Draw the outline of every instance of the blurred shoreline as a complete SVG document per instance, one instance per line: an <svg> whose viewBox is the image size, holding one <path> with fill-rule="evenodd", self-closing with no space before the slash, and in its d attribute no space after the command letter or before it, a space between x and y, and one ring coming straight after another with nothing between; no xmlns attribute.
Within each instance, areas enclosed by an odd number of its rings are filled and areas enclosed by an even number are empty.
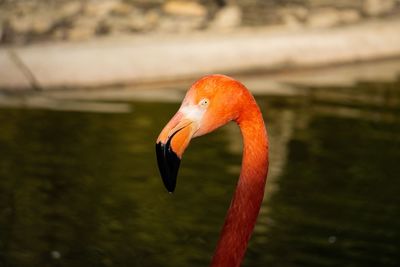
<svg viewBox="0 0 400 267"><path fill-rule="evenodd" d="M270 73L244 73L233 76L240 80L255 96L286 97L294 100L309 99L317 99L352 102L356 100L371 104L380 101L385 101L390 94L386 91L378 90L368 98L369 86L365 90L360 90L355 93L353 88L362 88L361 84L393 84L400 79L400 58L394 59L379 60L372 62L362 62L337 66L328 66L316 68ZM132 112L129 102L134 101L146 102L179 103L194 80L176 80L176 81L130 85L107 86L92 88L75 88L68 90L6 90L0 91L0 107L34 108L56 110L116 113ZM342 111L347 115L354 115L354 112Z"/></svg>
<svg viewBox="0 0 400 267"><path fill-rule="evenodd" d="M360 62L371 62L400 57L400 0L361 0L357 1L331 0L274 0L268 1L254 0L250 1L220 0L85 0L81 1L53 0L30 1L18 0L5 0L0 2L0 91L7 92L89 89L127 86L133 89L143 87L167 87L171 84L185 84L201 76L212 73L222 73L235 76L254 75L287 76L294 77L299 72Z"/></svg>
<svg viewBox="0 0 400 267"><path fill-rule="evenodd" d="M116 85L138 85L150 83L165 83L183 80L190 80L209 73L241 74L250 72L261 73L275 73L280 71L309 69L342 64L371 61L400 56L400 36L397 31L400 27L400 19L392 18L383 20L371 20L353 25L324 29L250 28L243 28L234 32L200 32L175 35L164 34L99 38L80 42L54 42L35 44L20 47L8 46L0 48L0 88L4 90L41 90L102 87Z"/></svg>

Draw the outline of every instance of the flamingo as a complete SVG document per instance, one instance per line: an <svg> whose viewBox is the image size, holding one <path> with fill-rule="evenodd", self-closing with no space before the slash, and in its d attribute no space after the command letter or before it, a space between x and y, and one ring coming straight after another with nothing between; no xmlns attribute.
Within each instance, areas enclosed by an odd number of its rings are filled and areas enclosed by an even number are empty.
<svg viewBox="0 0 400 267"><path fill-rule="evenodd" d="M158 166L164 185L170 193L174 192L179 167L182 156L192 138L207 134L231 121L236 122L240 128L243 139L243 152L241 173L231 202L210 267L239 267L243 259L247 246L257 219L263 198L268 168L268 138L262 114L253 96L244 85L230 77L223 75L214 74L203 77L194 83L188 91L178 111L162 130L156 142L156 150Z"/></svg>

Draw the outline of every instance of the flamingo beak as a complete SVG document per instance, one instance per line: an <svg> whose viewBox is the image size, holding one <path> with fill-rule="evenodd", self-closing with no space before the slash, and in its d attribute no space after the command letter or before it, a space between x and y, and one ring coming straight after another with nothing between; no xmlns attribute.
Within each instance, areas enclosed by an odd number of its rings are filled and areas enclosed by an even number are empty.
<svg viewBox="0 0 400 267"><path fill-rule="evenodd" d="M194 133L197 129L197 123L192 120L185 118L182 113L178 112L165 127L160 134L156 143L156 150L158 167L164 184L167 190L171 193L175 190L178 171L183 153L188 145Z"/></svg>

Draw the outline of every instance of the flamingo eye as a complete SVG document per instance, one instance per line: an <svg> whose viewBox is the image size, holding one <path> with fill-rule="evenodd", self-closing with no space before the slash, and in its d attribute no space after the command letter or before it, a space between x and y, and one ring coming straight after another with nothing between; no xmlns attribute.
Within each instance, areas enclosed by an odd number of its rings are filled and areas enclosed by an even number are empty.
<svg viewBox="0 0 400 267"><path fill-rule="evenodd" d="M207 99L202 99L199 103L200 106L204 108L208 106L209 102L209 100Z"/></svg>

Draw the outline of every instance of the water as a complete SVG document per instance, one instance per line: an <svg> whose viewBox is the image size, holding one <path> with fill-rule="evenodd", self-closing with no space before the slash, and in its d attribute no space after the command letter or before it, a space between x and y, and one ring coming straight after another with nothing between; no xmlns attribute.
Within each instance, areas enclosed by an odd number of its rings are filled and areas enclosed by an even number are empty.
<svg viewBox="0 0 400 267"><path fill-rule="evenodd" d="M234 123L207 136L193 140L182 161L176 192L172 196L164 189L157 170L154 147L156 136L178 107L178 103L132 102L132 112L115 114L82 112L68 112L33 109L0 109L0 266L83 266L208 266L240 170L241 152L241 141L239 132ZM243 266L278 266L282 267L303 266L400 266L400 101L400 81L392 83L363 83L351 88L305 88L308 93L302 97L259 96L257 99L265 115L271 140L271 167L265 200Z"/></svg>

